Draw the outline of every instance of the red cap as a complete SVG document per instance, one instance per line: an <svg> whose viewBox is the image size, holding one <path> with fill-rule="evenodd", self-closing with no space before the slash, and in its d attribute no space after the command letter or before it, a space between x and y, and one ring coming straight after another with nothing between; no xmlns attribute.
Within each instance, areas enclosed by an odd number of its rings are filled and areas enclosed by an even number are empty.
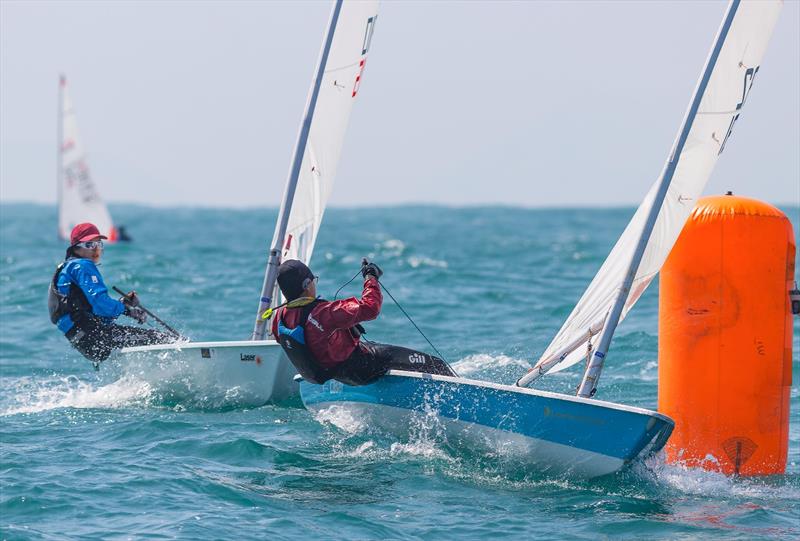
<svg viewBox="0 0 800 541"><path fill-rule="evenodd" d="M75 226L72 231L70 237L70 242L73 246L80 242L92 240L99 238L104 239L108 237L101 235L97 227L91 223L82 223Z"/></svg>

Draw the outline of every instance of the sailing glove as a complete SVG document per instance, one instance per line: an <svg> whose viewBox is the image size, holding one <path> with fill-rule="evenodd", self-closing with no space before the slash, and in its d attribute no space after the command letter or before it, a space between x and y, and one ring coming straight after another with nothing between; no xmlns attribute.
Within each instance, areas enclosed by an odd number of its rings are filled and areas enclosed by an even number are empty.
<svg viewBox="0 0 800 541"><path fill-rule="evenodd" d="M378 279L382 276L383 272L377 264L373 263L368 263L362 265L361 273L365 280L370 275L375 277Z"/></svg>
<svg viewBox="0 0 800 541"><path fill-rule="evenodd" d="M145 323L147 320L147 315L144 310L140 307L136 306L126 306L124 314L132 318L141 324Z"/></svg>
<svg viewBox="0 0 800 541"><path fill-rule="evenodd" d="M118 300L127 306L134 307L140 307L140 301L138 296L135 291L131 291L128 295L124 296Z"/></svg>

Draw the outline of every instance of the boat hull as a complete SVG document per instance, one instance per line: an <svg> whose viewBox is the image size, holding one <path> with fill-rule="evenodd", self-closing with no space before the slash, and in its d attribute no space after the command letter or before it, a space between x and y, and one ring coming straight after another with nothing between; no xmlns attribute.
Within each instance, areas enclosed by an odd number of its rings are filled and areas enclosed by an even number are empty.
<svg viewBox="0 0 800 541"><path fill-rule="evenodd" d="M304 405L313 412L321 412L331 408L342 408L355 419L402 437L420 425L420 418L433 418L445 434L449 444L464 446L502 456L504 460L521 463L534 470L561 475L591 478L613 473L632 461L649 455L661 449L674 428L674 423L670 418L653 411L595 400L473 380L400 371L392 371L373 384L355 387L332 380L323 385L316 385L300 380L300 392Z"/></svg>
<svg viewBox="0 0 800 541"><path fill-rule="evenodd" d="M298 395L298 384L293 379L297 372L276 341L229 341L225 342L192 342L123 348L103 364L111 364L110 368L119 370L161 383L167 380L187 382L188 386L197 393L214 394L223 398L227 405L255 406L282 401Z"/></svg>

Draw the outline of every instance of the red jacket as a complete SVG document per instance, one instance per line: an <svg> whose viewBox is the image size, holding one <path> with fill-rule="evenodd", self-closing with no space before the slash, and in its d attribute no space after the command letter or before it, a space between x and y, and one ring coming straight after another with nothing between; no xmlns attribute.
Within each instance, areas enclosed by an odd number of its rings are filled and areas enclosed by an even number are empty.
<svg viewBox="0 0 800 541"><path fill-rule="evenodd" d="M379 282L371 276L365 281L361 299L355 297L334 301L323 301L318 303L310 313L304 329L305 341L311 352L324 368L331 368L346 360L359 344L359 339L354 337L348 329L360 322L374 320L379 315L382 303L382 297ZM278 322L282 316L285 327L296 328L303 308L280 308L272 319L272 335L278 336Z"/></svg>

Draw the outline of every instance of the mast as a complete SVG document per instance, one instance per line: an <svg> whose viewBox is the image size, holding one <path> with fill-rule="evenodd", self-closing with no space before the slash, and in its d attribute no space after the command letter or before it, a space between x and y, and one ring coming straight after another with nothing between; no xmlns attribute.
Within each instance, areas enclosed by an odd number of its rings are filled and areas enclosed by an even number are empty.
<svg viewBox="0 0 800 541"><path fill-rule="evenodd" d="M59 81L57 123L57 161L56 159L57 173L56 177L57 183L57 220L58 236L61 240L61 227L62 185L62 180L63 166L62 162L63 142L63 94L66 81L64 74L59 74Z"/></svg>
<svg viewBox="0 0 800 541"><path fill-rule="evenodd" d="M312 84L307 101L304 115L293 156L290 170L276 226L276 233L274 239L274 244L270 250L255 323L251 340L264 340L266 335L267 320L263 319L262 315L272 304L280 257L291 209L312 122L317 99L343 0L335 0L331 15L327 34L322 47L318 61L315 78Z"/></svg>
<svg viewBox="0 0 800 541"><path fill-rule="evenodd" d="M579 397L590 397L594 395L608 349L629 294L643 255L679 161L685 144L723 45L740 4L740 0L732 0L717 37L684 119L682 127L661 177L656 194L624 279L601 335L588 364L577 392Z"/></svg>

